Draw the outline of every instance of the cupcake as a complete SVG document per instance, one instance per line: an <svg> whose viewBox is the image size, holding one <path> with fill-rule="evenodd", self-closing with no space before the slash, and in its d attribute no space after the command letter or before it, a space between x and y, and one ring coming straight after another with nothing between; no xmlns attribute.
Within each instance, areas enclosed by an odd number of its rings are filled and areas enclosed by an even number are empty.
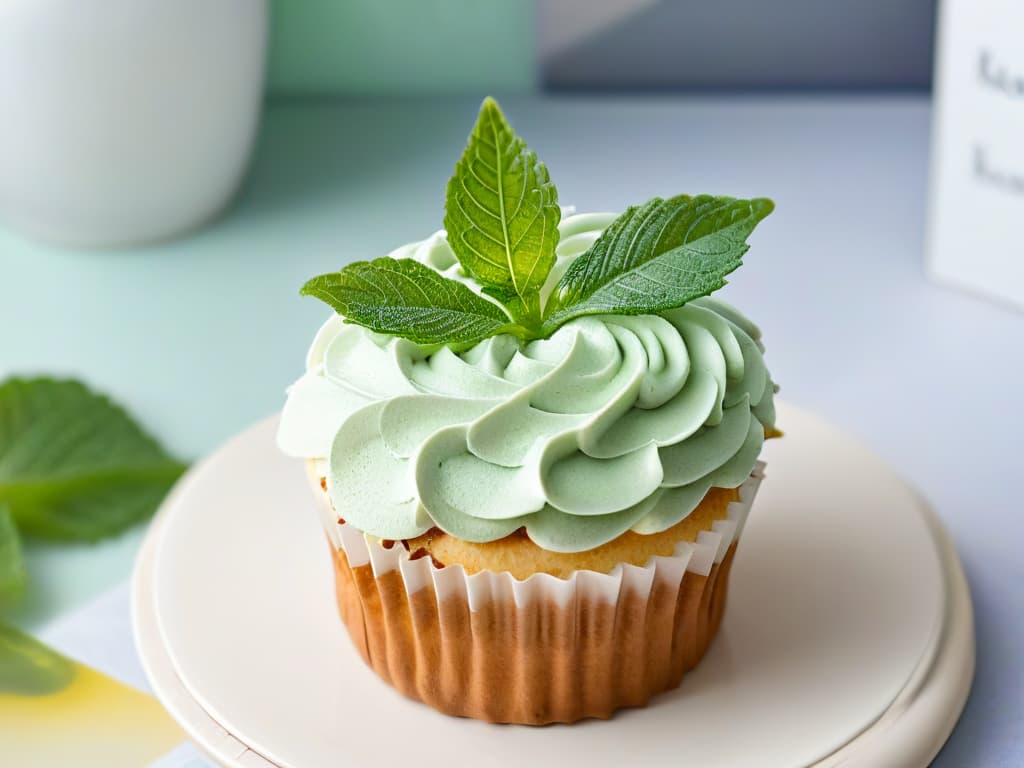
<svg viewBox="0 0 1024 768"><path fill-rule="evenodd" d="M577 214L561 207L547 171L488 98L446 191L444 230L376 260L359 262L308 281L302 293L324 300L335 312L316 334L307 357L306 372L289 390L277 438L284 453L304 460L333 558L339 611L356 648L377 674L404 694L446 713L496 722L539 724L605 717L674 687L705 653L722 619L731 562L764 468L757 458L765 438L775 434L772 384L757 327L732 306L710 296L740 264L753 228L774 208L770 201L702 195L654 198L621 214Z"/></svg>

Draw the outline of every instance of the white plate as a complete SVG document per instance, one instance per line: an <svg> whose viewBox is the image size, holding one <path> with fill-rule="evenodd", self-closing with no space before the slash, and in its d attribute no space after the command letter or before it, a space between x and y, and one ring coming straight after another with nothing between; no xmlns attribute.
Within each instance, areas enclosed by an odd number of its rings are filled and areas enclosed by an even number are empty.
<svg viewBox="0 0 1024 768"><path fill-rule="evenodd" d="M276 419L266 420L240 435L189 472L165 504L140 556L135 583L136 640L156 692L196 740L224 765L311 768L319 766L500 765L562 766L683 765L702 766L910 766L927 764L948 736L963 706L974 671L974 634L969 598L956 553L924 504L861 445L804 411L780 404L779 421L787 436L766 446L767 477L743 535L722 630L707 656L676 691L658 697L645 709L622 711L615 719L541 728L498 726L445 716L400 696L363 665L335 612L331 564L301 463L281 456L273 443Z"/></svg>

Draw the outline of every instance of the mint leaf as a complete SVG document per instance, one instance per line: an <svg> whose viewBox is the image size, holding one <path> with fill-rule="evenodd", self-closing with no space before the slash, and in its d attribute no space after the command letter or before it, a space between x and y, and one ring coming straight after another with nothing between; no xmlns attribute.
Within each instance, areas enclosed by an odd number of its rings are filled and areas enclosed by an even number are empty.
<svg viewBox="0 0 1024 768"><path fill-rule="evenodd" d="M574 261L560 280L548 308L542 334L546 336L571 319L590 314L650 314L680 306L691 300L708 294L725 285L724 277L738 267L749 246L745 242L757 223L771 213L775 205L768 199L743 200L726 197L680 195L667 200L655 198L642 205L630 208L610 225L589 250Z"/></svg>
<svg viewBox="0 0 1024 768"><path fill-rule="evenodd" d="M466 272L513 310L513 317L534 330L540 325L539 291L554 264L560 216L556 190L545 167L509 126L495 101L488 97L482 104L478 119L447 188L444 223L452 249Z"/></svg>
<svg viewBox="0 0 1024 768"><path fill-rule="evenodd" d="M381 333L404 337L421 344L470 343L504 332L523 334L524 330L514 324L500 306L478 295L461 282L444 277L432 268L411 259L386 258L354 263L339 271L315 277L302 286L301 294L313 296L327 303L348 321Z"/></svg>
<svg viewBox="0 0 1024 768"><path fill-rule="evenodd" d="M19 535L12 516L9 509L6 505L0 504L0 607L13 603L21 596L24 590L26 575Z"/></svg>
<svg viewBox="0 0 1024 768"><path fill-rule="evenodd" d="M22 533L57 539L95 540L118 532L150 515L185 467L173 459L119 407L76 381L14 378L0 384L0 504L5 503Z"/></svg>
<svg viewBox="0 0 1024 768"><path fill-rule="evenodd" d="M41 696L57 692L68 686L74 678L76 669L72 662L37 640L8 625L0 624L0 697L6 695L27 696Z"/></svg>

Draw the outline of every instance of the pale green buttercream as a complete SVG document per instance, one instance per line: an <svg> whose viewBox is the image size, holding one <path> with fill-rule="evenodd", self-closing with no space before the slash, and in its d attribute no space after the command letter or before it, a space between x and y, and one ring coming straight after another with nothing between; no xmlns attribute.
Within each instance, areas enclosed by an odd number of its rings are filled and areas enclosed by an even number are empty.
<svg viewBox="0 0 1024 768"><path fill-rule="evenodd" d="M774 426L773 384L764 363L758 328L733 308L709 296L659 315L583 317L565 324L551 338L523 344L511 336L492 337L467 350L419 346L406 340L380 335L332 316L316 336L307 360L307 373L291 388L281 421L279 444L286 453L299 457L328 459L328 489L339 514L362 531L387 539L411 538L434 526L469 541L493 541L523 527L537 544L552 551L581 551L601 545L630 529L644 534L665 530L690 514L711 486L736 487L752 472L767 429ZM544 293L615 217L609 213L566 216L560 224L559 258ZM468 284L442 232L399 249L392 256L414 258Z"/></svg>

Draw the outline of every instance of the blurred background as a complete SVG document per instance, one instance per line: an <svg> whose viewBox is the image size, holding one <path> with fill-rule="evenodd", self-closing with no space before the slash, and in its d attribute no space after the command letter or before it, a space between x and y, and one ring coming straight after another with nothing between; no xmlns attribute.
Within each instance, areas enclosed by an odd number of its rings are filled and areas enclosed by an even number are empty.
<svg viewBox="0 0 1024 768"><path fill-rule="evenodd" d="M896 2L828 3L800 0L765 3L752 0L726 0L711 4L649 0L539 0L535 3L409 2L372 3L316 1L299 4L273 3L268 86L271 94L380 94L457 93L481 89L527 93L542 90L614 92L618 91L806 89L929 89L931 82L935 1L901 0ZM417 60L423 67L407 66Z"/></svg>
<svg viewBox="0 0 1024 768"><path fill-rule="evenodd" d="M752 237L752 251L724 294L761 324L782 397L818 412L860 437L927 496L955 537L970 580L977 614L979 674L963 720L935 765L1024 765L1020 652L1024 641L1017 457L1024 422L1013 399L1024 372L1024 250L1016 225L1024 211L1024 7L1008 0L877 0L722 0L711 4L683 0L217 0L0 0L0 378L45 376L80 380L120 402L176 457L193 462L251 423L278 410L325 310L297 293L305 279L353 260L373 258L441 228L444 188L483 95L498 96L511 123L547 163L564 205L614 212L655 195L705 192L774 198L779 209ZM135 688L147 687L132 651L125 585L146 526L129 525L96 543L25 534L18 539L25 587L0 618ZM4 457L14 433L0 429L0 507L4 502Z"/></svg>

